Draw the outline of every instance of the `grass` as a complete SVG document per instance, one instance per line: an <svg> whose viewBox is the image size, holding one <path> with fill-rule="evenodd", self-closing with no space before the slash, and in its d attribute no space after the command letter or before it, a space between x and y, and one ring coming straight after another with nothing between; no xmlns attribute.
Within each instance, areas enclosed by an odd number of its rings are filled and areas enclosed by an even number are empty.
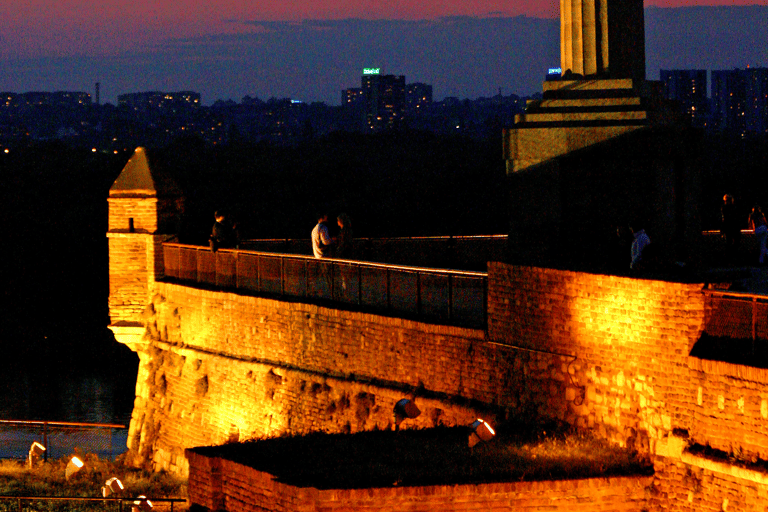
<svg viewBox="0 0 768 512"><path fill-rule="evenodd" d="M196 449L202 454L220 456L275 475L279 481L292 485L327 489L469 484L497 482L566 479L645 474L652 474L652 465L633 452L620 448L588 435L570 434L563 428L555 426L517 430L508 425L498 429L495 439L470 449L468 445L469 427L439 427L435 429L363 432L351 435L318 433L301 436L266 439L236 444Z"/></svg>
<svg viewBox="0 0 768 512"><path fill-rule="evenodd" d="M166 473L152 473L125 466L120 460L116 461L103 460L93 455L82 456L86 466L67 481L65 477L65 470L68 460L64 459L42 462L31 470L27 468L25 461L9 460L0 461L0 496L89 497L101 497L101 488L108 478L118 477L126 487L121 496L131 498L143 495L151 499L164 498L186 498L186 482ZM29 503L29 509L39 511L91 511L118 510L118 502L86 501L66 501L36 500ZM18 511L17 500L0 500L0 510ZM155 510L166 510L170 508L170 503L154 502ZM183 511L188 507L185 503L174 503L174 511ZM129 506L125 503L122 510L130 510Z"/></svg>

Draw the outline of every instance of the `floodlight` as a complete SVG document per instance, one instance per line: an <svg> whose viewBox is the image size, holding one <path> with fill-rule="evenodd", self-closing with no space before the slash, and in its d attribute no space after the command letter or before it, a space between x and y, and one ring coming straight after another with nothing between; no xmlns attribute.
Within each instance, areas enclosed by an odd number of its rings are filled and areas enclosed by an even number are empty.
<svg viewBox="0 0 768 512"><path fill-rule="evenodd" d="M28 466L30 470L39 462L40 458L46 450L45 446L36 441L31 445L28 455Z"/></svg>
<svg viewBox="0 0 768 512"><path fill-rule="evenodd" d="M66 467L65 473L65 477L67 480L82 469L84 465L84 462L76 456L73 456L68 463Z"/></svg>
<svg viewBox="0 0 768 512"><path fill-rule="evenodd" d="M410 419L418 417L421 412L413 401L404 398L398 401L395 405L393 410L395 417L395 428L397 429L400 423L406 419Z"/></svg>
<svg viewBox="0 0 768 512"><path fill-rule="evenodd" d="M481 419L477 419L471 426L472 432L469 437L469 447L472 448L481 441L486 442L491 440L495 435L495 431L488 423Z"/></svg>
<svg viewBox="0 0 768 512"><path fill-rule="evenodd" d="M133 502L132 507L132 512L145 512L149 511L153 509L153 504L148 500L146 496L141 495Z"/></svg>
<svg viewBox="0 0 768 512"><path fill-rule="evenodd" d="M117 477L112 477L105 482L105 485L101 488L102 496L106 498L113 494L117 494L121 492L124 488L122 483Z"/></svg>

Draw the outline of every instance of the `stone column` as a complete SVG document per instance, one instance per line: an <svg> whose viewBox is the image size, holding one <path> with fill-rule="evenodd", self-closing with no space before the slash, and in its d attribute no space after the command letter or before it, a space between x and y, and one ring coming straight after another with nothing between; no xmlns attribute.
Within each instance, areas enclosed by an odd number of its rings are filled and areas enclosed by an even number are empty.
<svg viewBox="0 0 768 512"><path fill-rule="evenodd" d="M560 0L561 16L561 66L564 73L569 72L583 77L630 78L643 81L645 69L643 0Z"/></svg>

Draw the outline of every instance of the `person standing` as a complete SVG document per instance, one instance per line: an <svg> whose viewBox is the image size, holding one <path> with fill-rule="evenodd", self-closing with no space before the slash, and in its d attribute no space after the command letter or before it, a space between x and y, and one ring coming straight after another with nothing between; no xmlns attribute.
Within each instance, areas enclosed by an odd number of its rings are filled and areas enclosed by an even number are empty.
<svg viewBox="0 0 768 512"><path fill-rule="evenodd" d="M749 229L753 231L758 242L759 254L758 263L763 266L766 252L766 241L768 238L768 223L765 216L758 205L754 205L748 219Z"/></svg>
<svg viewBox="0 0 768 512"><path fill-rule="evenodd" d="M351 221L349 217L346 213L340 213L337 218L337 224L340 229L336 239L337 240L336 251L336 257L341 258L350 259L352 256L352 237L353 239Z"/></svg>
<svg viewBox="0 0 768 512"><path fill-rule="evenodd" d="M327 225L328 217L328 213L322 213L318 215L318 222L312 231L311 236L312 247L315 258L321 258L331 256L333 245L333 240L330 235Z"/></svg>
<svg viewBox="0 0 768 512"><path fill-rule="evenodd" d="M643 260L643 253L647 247L651 242L649 237L643 229L636 230L636 226L630 226L634 239L631 246L631 258L630 269L636 271L642 270L646 266Z"/></svg>
<svg viewBox="0 0 768 512"><path fill-rule="evenodd" d="M219 210L214 213L215 220L209 240L210 249L215 253L219 248L236 248L239 242L236 224L229 219L225 212Z"/></svg>
<svg viewBox="0 0 768 512"><path fill-rule="evenodd" d="M741 233L740 228L740 224L733 196L729 194L725 194L723 198L723 204L721 207L721 234L725 241L726 249L731 257L734 256L738 248Z"/></svg>

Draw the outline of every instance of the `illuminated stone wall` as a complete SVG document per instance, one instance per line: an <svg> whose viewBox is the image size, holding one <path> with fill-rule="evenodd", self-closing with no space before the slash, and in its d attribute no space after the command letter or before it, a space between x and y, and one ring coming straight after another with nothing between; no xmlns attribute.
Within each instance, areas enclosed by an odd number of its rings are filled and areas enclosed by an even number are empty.
<svg viewBox="0 0 768 512"><path fill-rule="evenodd" d="M768 460L768 371L702 360L688 356L710 313L701 284L670 283L489 263L488 331L449 327L313 305L225 293L160 282L152 284L152 300L142 315L147 329L143 348L133 346L142 357L128 447L137 460L184 475L189 471L184 449L264 436L312 431L347 432L391 427L393 403L413 393L423 415L405 426L467 425L478 413L497 421L507 414L560 419L650 456L657 470L649 493L649 511L674 503L683 507L744 510L768 496L768 478L747 464ZM728 454L722 461L691 450L704 445Z"/></svg>
<svg viewBox="0 0 768 512"><path fill-rule="evenodd" d="M468 406L468 397L482 397L487 404L504 402L503 394L488 375L497 363L486 355L473 357L476 351L496 353L484 343L485 331L428 324L401 319L199 289L166 283L156 283L154 298L143 315L147 328L146 345L138 349L141 358L136 399L129 436L129 447L138 462L151 462L156 469L167 469L184 475L187 470L183 449L250 438L311 431L346 432L391 427L393 403L415 392L422 416L408 422L408 426L424 426L470 424L477 416L476 408Z"/></svg>
<svg viewBox="0 0 768 512"><path fill-rule="evenodd" d="M607 438L649 454L656 468L649 509L656 510L674 506L692 510L763 510L768 493L768 474L764 469L768 456L768 371L690 357L691 346L699 339L710 311L701 284L680 284L490 263L489 270L488 338L537 350L574 354L578 358L569 369L575 385L566 389L566 411L540 403L539 412L546 416L559 415L572 424L590 429ZM692 451L696 447L709 447L722 453L703 456ZM575 394L578 400L568 401Z"/></svg>
<svg viewBox="0 0 768 512"><path fill-rule="evenodd" d="M646 510L646 490L653 477L623 478L601 478L597 479L489 484L416 487L399 487L356 490L323 490L295 487L275 481L272 476L237 463L187 451L192 464L189 479L190 501L209 510L225 510L229 512L263 511L278 512L311 511L385 511L398 512L407 510L412 512L502 510L538 512L600 512L615 511L638 512Z"/></svg>

